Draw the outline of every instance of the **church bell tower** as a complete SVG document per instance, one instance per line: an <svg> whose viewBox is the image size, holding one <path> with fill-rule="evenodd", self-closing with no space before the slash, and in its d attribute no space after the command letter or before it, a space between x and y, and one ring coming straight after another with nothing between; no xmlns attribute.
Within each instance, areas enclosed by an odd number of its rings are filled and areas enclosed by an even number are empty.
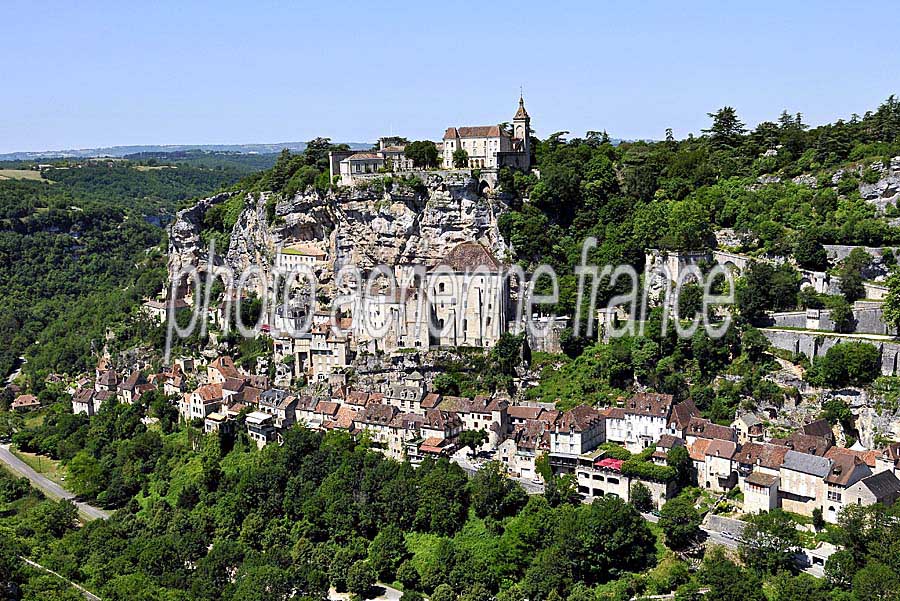
<svg viewBox="0 0 900 601"><path fill-rule="evenodd" d="M530 144L530 118L524 106L524 99L520 92L519 104L518 109L513 119L513 134L515 138L521 141L521 148L525 155L524 164L524 171L530 170L530 153L531 149Z"/></svg>

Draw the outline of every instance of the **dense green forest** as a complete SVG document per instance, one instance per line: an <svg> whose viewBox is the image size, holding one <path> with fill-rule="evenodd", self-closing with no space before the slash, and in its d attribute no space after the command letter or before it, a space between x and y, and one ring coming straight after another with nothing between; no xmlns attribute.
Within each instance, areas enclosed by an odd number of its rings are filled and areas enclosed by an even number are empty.
<svg viewBox="0 0 900 601"><path fill-rule="evenodd" d="M62 581L25 565L18 557L25 556L111 601L197 599L261 600L324 599L330 585L359 599L377 594L379 581L403 589L405 601L420 601L422 593L437 601L621 600L676 591L676 599L802 601L891 599L900 582L900 567L897 563L898 509L849 507L835 526L801 536L789 514L777 511L752 517L736 556L712 550L696 563L700 516L694 506L698 490L688 488L664 506L657 526L647 522L632 505L612 496L581 505L569 476L549 477L545 494L528 496L492 462L471 477L448 460L427 460L418 468L388 459L346 434L316 432L296 427L285 434L284 443L257 450L253 441L208 435L166 419L148 430L140 418L157 414L162 398L133 405L106 405L94 419L71 415L65 402L50 407L44 425L25 429L15 436L22 446L69 458L68 481L83 497L118 509L112 518L79 525L73 504L46 500L22 481L0 472L0 582L6 583L6 599L78 599ZM810 537L845 547L827 562L825 580L793 572L792 554L800 544L812 544Z"/></svg>
<svg viewBox="0 0 900 601"><path fill-rule="evenodd" d="M0 375L6 376L28 348L28 369L38 374L53 371L75 373L87 368L92 342L101 343L108 327L117 325L135 307L140 298L160 289L165 277L164 228L176 208L192 198L213 192L236 181L243 175L237 171L183 166L147 169L121 160L110 163L91 161L43 170L44 180L0 180L0 283Z"/></svg>

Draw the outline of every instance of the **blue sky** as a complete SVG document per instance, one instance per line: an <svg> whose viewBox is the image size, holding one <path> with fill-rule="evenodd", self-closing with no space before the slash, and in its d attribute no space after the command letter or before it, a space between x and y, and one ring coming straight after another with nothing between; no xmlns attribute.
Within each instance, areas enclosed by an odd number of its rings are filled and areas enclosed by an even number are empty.
<svg viewBox="0 0 900 601"><path fill-rule="evenodd" d="M729 103L749 125L775 118L783 108L803 113L815 125L874 108L891 93L900 92L896 4L871 1L860 7L847 2L602 2L370 2L92 2L5 2L0 49L0 152L92 147L127 144L182 144L299 141L323 134L337 141L368 141L389 133L437 140L447 125L486 124L512 119L520 84L538 136L565 129L579 135L589 129L607 129L614 138L662 138L667 126L680 138L709 124L706 113Z"/></svg>

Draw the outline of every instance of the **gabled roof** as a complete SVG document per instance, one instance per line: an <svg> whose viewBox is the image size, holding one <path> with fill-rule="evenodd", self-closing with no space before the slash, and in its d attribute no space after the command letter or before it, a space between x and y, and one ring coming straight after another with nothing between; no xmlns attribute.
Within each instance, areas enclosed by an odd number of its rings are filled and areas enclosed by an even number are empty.
<svg viewBox="0 0 900 601"><path fill-rule="evenodd" d="M692 417L702 415L692 400L688 399L674 406L672 412L670 419L670 426L674 426L677 430L682 431L687 428Z"/></svg>
<svg viewBox="0 0 900 601"><path fill-rule="evenodd" d="M335 416L338 412L340 406L338 403L327 401L321 401L316 405L315 410L316 413L328 416Z"/></svg>
<svg viewBox="0 0 900 601"><path fill-rule="evenodd" d="M673 448L677 446L684 446L684 442L681 438L668 434L662 434L657 442L655 446L665 449L669 449Z"/></svg>
<svg viewBox="0 0 900 601"><path fill-rule="evenodd" d="M866 465L871 468L875 468L879 452L876 450L856 450L852 448L830 447L824 456L833 460L839 455L851 455L857 457Z"/></svg>
<svg viewBox="0 0 900 601"><path fill-rule="evenodd" d="M896 493L900 492L900 479L897 478L892 471L884 471L862 479L859 483L870 491L879 500L888 498Z"/></svg>
<svg viewBox="0 0 900 601"><path fill-rule="evenodd" d="M798 472L823 478L829 474L832 463L829 459L811 454L788 450L784 458L782 465L782 469Z"/></svg>
<svg viewBox="0 0 900 601"><path fill-rule="evenodd" d="M518 426L514 429L512 437L514 438L517 448L526 451L533 451L543 447L543 439L546 432L547 425L545 422L537 420L527 420L525 423Z"/></svg>
<svg viewBox="0 0 900 601"><path fill-rule="evenodd" d="M118 377L115 371L111 369L106 369L100 376L98 380L99 384L103 386L113 386L118 384Z"/></svg>
<svg viewBox="0 0 900 601"><path fill-rule="evenodd" d="M829 473L825 479L827 483L843 486L849 486L872 473L870 468L865 464L862 458L851 452L838 452L831 453L826 458L832 462L831 468Z"/></svg>
<svg viewBox="0 0 900 601"><path fill-rule="evenodd" d="M719 457L727 459L731 459L736 451L736 444L730 441L717 439L711 439L707 447L705 454L707 456Z"/></svg>
<svg viewBox="0 0 900 601"><path fill-rule="evenodd" d="M697 417L693 417L690 421L685 435L701 438L728 440L734 440L734 430L730 427L716 424L707 419Z"/></svg>
<svg viewBox="0 0 900 601"><path fill-rule="evenodd" d="M383 157L375 153L367 152L359 152L361 153L356 153L343 160L346 161L369 160L383 160Z"/></svg>
<svg viewBox="0 0 900 601"><path fill-rule="evenodd" d="M220 356L211 363L210 362L210 367L217 370L225 378L240 378L241 376L230 356Z"/></svg>
<svg viewBox="0 0 900 601"><path fill-rule="evenodd" d="M198 395L204 403L207 403L222 400L222 388L221 384L206 384L196 389L194 393Z"/></svg>
<svg viewBox="0 0 900 601"><path fill-rule="evenodd" d="M456 413L433 409L426 412L425 417L424 426L433 429L447 430L461 427L462 423L459 417Z"/></svg>
<svg viewBox="0 0 900 601"><path fill-rule="evenodd" d="M397 412L397 408L392 405L379 404L377 405L370 405L365 408L359 417L359 421L366 424L381 425L385 425L390 424Z"/></svg>
<svg viewBox="0 0 900 601"><path fill-rule="evenodd" d="M435 393L429 393L424 396L421 401L420 406L425 409L430 409L436 407L440 403L442 399L442 395Z"/></svg>
<svg viewBox="0 0 900 601"><path fill-rule="evenodd" d="M762 421L758 417L752 413L744 413L738 417L735 421L743 423L748 429L758 425L762 425Z"/></svg>
<svg viewBox="0 0 900 601"><path fill-rule="evenodd" d="M395 416L390 423L391 427L401 429L414 430L418 430L424 422L424 417L420 415L412 413L403 413Z"/></svg>
<svg viewBox="0 0 900 601"><path fill-rule="evenodd" d="M135 388L138 384L143 383L143 374L138 370L134 370L128 377L125 381L121 383L119 387L121 391L126 391L133 392Z"/></svg>
<svg viewBox="0 0 900 601"><path fill-rule="evenodd" d="M510 418L526 420L531 420L538 419L543 410L541 407L534 407L519 405L512 405L507 410L507 414Z"/></svg>
<svg viewBox="0 0 900 601"><path fill-rule="evenodd" d="M244 388L245 384L245 380L243 378L239 378L227 377L222 386L224 390L231 392L240 392Z"/></svg>
<svg viewBox="0 0 900 601"><path fill-rule="evenodd" d="M11 405L12 408L31 407L40 405L40 401L34 395L28 394L22 394L15 398Z"/></svg>
<svg viewBox="0 0 900 601"><path fill-rule="evenodd" d="M557 420L555 424L557 431L563 431L582 432L590 429L600 424L604 423L604 417L599 411L587 405L579 405L570 410L563 413Z"/></svg>
<svg viewBox="0 0 900 601"><path fill-rule="evenodd" d="M705 462L706 451L711 441L709 439L699 438L692 444L688 446L689 455L692 460Z"/></svg>
<svg viewBox="0 0 900 601"><path fill-rule="evenodd" d="M461 138L474 138L497 137L501 137L501 128L497 125L490 125L486 126L474 126L452 127L447 128L442 140Z"/></svg>
<svg viewBox="0 0 900 601"><path fill-rule="evenodd" d="M481 244L477 242L464 242L455 246L446 256L440 265L449 267L451 271L458 273L465 273L479 268L483 268L490 272L498 270L500 266L499 262L494 258L490 251Z"/></svg>
<svg viewBox="0 0 900 601"><path fill-rule="evenodd" d="M84 404L92 402L94 395L94 390L90 388L81 388L76 390L73 396L73 403L79 403Z"/></svg>
<svg viewBox="0 0 900 601"><path fill-rule="evenodd" d="M779 469L784 460L785 455L789 449L783 446L766 443L751 442L743 445L734 456L734 460L742 464L749 465L757 465L771 469Z"/></svg>
<svg viewBox="0 0 900 601"><path fill-rule="evenodd" d="M824 437L804 434L798 431L793 433L786 439L773 439L774 444L781 444L795 451L817 455L824 456L831 445L830 440Z"/></svg>
<svg viewBox="0 0 900 601"><path fill-rule="evenodd" d="M248 403L257 403L262 390L251 386L245 386L240 394L241 400Z"/></svg>
<svg viewBox="0 0 900 601"><path fill-rule="evenodd" d="M642 392L634 395L622 408L626 414L668 418L672 409L673 396L668 394Z"/></svg>
<svg viewBox="0 0 900 601"><path fill-rule="evenodd" d="M807 435L824 437L833 440L833 431L831 426L825 419L819 419L801 427L801 432Z"/></svg>

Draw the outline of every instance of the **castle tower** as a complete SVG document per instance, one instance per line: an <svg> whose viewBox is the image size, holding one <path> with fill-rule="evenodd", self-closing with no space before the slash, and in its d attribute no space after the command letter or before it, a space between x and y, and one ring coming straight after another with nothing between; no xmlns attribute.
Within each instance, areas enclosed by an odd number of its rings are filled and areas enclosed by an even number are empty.
<svg viewBox="0 0 900 601"><path fill-rule="evenodd" d="M525 155L524 168L527 172L530 168L530 138L529 134L530 128L530 118L524 106L524 99L520 93L519 105L518 109L513 119L513 137L521 141L522 149Z"/></svg>

